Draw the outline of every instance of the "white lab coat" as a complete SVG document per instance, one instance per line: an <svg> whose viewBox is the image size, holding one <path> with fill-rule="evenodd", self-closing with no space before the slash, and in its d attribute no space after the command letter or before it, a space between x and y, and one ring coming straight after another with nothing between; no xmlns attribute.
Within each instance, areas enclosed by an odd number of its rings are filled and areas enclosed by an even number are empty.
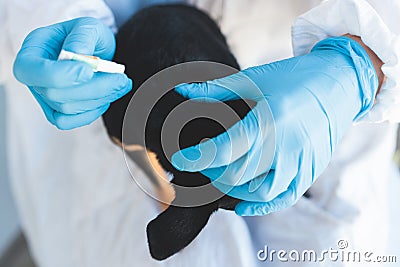
<svg viewBox="0 0 400 267"><path fill-rule="evenodd" d="M279 262L268 263L257 261L256 252L266 244L272 249L325 249L335 246L338 239L346 239L352 247L359 249L369 246L374 251L382 251L393 254L398 251L398 240L390 250L385 249L390 234L400 237L399 233L392 232L390 214L400 214L389 199L399 187L397 173L391 159L395 145L396 126L389 124L355 126L344 139L327 170L311 189L312 199L302 199L293 207L265 217L244 219L226 211L221 211L213 215L205 229L195 241L181 252L164 262L156 262L150 258L147 248L145 233L145 226L158 212L156 203L141 191L131 179L124 163L122 152L109 141L101 121L72 131L60 132L48 123L30 93L12 77L11 66L22 40L29 31L37 27L75 17L90 15L101 19L111 27L115 26L113 15L101 0L26 1L16 0L5 3L2 30L0 69L0 80L7 86L8 120L8 153L12 183L22 224L35 260L40 267L55 266L225 266L280 266ZM247 0L195 0L189 1L210 13L218 22L240 64L244 67L263 63L291 56L290 39L290 27L298 15L315 5L319 1L274 1L252 0L250 6ZM145 175L137 167L134 175ZM305 262L295 266L308 266Z"/></svg>

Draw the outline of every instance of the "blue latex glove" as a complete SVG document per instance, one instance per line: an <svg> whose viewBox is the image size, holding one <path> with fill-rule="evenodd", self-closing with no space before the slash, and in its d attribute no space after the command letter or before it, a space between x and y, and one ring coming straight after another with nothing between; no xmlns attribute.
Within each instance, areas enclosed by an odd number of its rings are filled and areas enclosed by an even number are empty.
<svg viewBox="0 0 400 267"><path fill-rule="evenodd" d="M233 197L245 200L236 206L236 213L240 215L261 215L280 210L294 204L306 191L327 166L337 145L354 120L363 115L373 104L378 85L377 75L368 54L358 43L347 37L328 38L318 43L309 54L261 66L250 68L224 78L197 84L184 84L176 87L177 91L187 98L199 98L203 101L224 101L240 97L254 100L258 103L247 116L224 133L210 140L177 152L172 157L172 163L177 169L193 172L199 171L210 178L215 187ZM265 133L269 127L258 127L268 115L268 108L260 104L265 100L269 104L275 124L276 146L271 168L260 159L260 150L270 147L267 143L272 133ZM261 92L262 98L248 91L248 78L257 85ZM247 138L249 145L244 144Z"/></svg>
<svg viewBox="0 0 400 267"><path fill-rule="evenodd" d="M79 18L37 29L31 32L24 41L14 63L14 75L21 82L26 84L42 108L48 121L60 129L71 129L89 124L102 115L108 108L110 103L121 97L132 89L132 81L124 74L94 73L88 64L74 61L56 61L61 49L81 54L94 55L107 60L111 60L115 51L115 39L112 31L98 20L93 18Z"/></svg>

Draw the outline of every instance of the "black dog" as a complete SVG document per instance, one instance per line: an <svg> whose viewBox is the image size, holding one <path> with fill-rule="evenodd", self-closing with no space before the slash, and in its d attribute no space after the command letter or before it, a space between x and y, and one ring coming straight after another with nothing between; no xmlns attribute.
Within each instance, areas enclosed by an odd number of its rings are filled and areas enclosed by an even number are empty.
<svg viewBox="0 0 400 267"><path fill-rule="evenodd" d="M107 112L102 116L109 135L118 142L122 142L122 126L125 112L132 97L140 86L149 78L156 73L166 68L180 63L194 61L209 61L218 62L239 69L239 65L229 49L225 39L215 22L202 12L194 8L183 5L171 5L167 6L156 6L142 10L121 27L117 37L117 48L114 60L126 64L126 74L132 78L135 84L132 92L112 104ZM177 193L175 199L168 208L148 224L147 233L150 251L153 258L163 260L179 251L190 243L200 232L206 224L211 214L219 208L233 209L240 200L225 196L211 203L195 207L179 207L173 205L180 197ZM171 88L166 88L166 94L154 106L147 120L145 136L146 142L146 149L155 153L162 167L167 171L173 174L173 184L191 187L203 185L210 183L209 179L200 173L181 172L173 167L165 155L161 146L161 129L168 114L178 105L188 100L177 93ZM209 119L198 118L189 122L180 132L179 141L181 149L198 143L205 138L211 138L227 130L219 124ZM245 102L241 100L224 102L231 107L241 119L248 113L251 107ZM197 111L210 109L223 103L197 103L190 100L191 110Z"/></svg>

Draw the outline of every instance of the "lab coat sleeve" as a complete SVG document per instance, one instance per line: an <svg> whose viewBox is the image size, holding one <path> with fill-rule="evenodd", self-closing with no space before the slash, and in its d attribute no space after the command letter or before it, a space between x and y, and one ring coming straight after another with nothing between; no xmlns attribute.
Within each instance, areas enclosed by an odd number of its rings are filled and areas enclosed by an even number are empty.
<svg viewBox="0 0 400 267"><path fill-rule="evenodd" d="M115 23L113 14L103 0L82 0L78 1L74 0L53 0L55 1L39 0L22 1L6 1L7 24L7 28L14 31L9 33L9 34L14 52L15 54L19 49L21 44L27 34L36 28L79 17L89 16L99 19L105 24L115 31Z"/></svg>
<svg viewBox="0 0 400 267"><path fill-rule="evenodd" d="M382 70L386 77L386 80L382 87L380 92L376 97L376 102L370 111L359 120L361 121L378 122L388 121L393 122L400 122L400 21L399 17L400 11L400 1L396 0L327 0L311 10L297 18L292 28L292 43L295 56L308 53L311 49L318 41L331 36L338 36L348 33L354 35L360 36L363 42L373 50L384 63Z"/></svg>

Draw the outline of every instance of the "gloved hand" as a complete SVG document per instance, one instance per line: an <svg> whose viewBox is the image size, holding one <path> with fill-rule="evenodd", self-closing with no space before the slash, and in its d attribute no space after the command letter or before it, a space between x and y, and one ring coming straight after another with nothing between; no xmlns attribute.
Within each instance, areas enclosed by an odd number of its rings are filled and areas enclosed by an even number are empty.
<svg viewBox="0 0 400 267"><path fill-rule="evenodd" d="M111 60L115 51L115 39L112 31L97 19L87 17L72 20L37 29L31 32L26 38L16 58L14 65L14 75L21 82L26 84L42 108L48 121L60 129L71 129L89 124L102 115L108 108L110 103L121 97L132 89L132 81L124 74L95 73L87 63L72 61L56 61L61 49L81 54L94 55L107 60Z"/></svg>
<svg viewBox="0 0 400 267"><path fill-rule="evenodd" d="M233 197L245 200L236 206L236 213L240 215L261 215L280 210L293 204L300 198L327 166L337 145L354 120L363 115L373 104L378 85L377 75L368 54L358 43L347 37L337 37L324 40L316 45L309 54L261 66L249 68L231 76L203 83L178 85L175 89L184 96L202 101L223 101L241 98L251 99L257 101L256 105L246 117L221 135L192 147L179 151L172 156L172 164L178 169L191 172L199 171L211 179L215 187ZM272 165L264 164L262 150L270 149L269 139L273 139L270 122L266 119L269 111L262 101L268 102L275 125L276 145ZM249 89L248 79L259 87L261 97Z"/></svg>

